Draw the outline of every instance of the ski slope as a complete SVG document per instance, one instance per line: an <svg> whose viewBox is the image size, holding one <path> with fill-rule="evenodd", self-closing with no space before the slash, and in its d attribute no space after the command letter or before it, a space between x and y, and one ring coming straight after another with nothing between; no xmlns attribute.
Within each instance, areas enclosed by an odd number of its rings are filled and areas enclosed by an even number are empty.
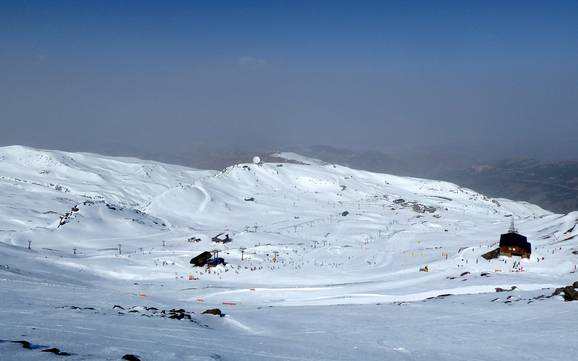
<svg viewBox="0 0 578 361"><path fill-rule="evenodd" d="M276 154L279 163L237 164L220 171L205 171L137 159L41 150L20 146L0 147L0 344L0 360L47 360L62 357L39 351L52 346L73 354L66 359L91 360L118 360L125 354L136 354L143 360L457 360L465 359L502 360L505 353L519 354L524 349L524 359L560 359L578 347L573 330L578 319L578 305L550 296L555 288L577 282L578 211L561 216L524 202L490 198L451 183L368 172L330 164L291 153ZM488 261L480 256L494 248L512 220L532 244L532 257L527 260L501 258ZM212 269L191 267L188 260L204 251L216 251L228 263ZM191 313L192 320L169 319L159 311L181 308ZM224 244L210 242L219 233L228 234L234 241ZM205 315L201 311L217 307L228 315L224 317ZM32 344L30 351L11 341L26 340ZM513 291L496 293L496 288L509 289L516 286Z"/></svg>

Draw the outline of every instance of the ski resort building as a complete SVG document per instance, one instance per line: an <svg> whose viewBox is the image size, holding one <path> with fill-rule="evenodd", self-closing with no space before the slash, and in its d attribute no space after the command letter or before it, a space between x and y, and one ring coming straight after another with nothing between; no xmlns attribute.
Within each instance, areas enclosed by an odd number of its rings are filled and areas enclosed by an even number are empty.
<svg viewBox="0 0 578 361"><path fill-rule="evenodd" d="M193 266L200 267L205 266L212 257L212 253L207 251L205 251L190 260L190 264L195 265Z"/></svg>
<svg viewBox="0 0 578 361"><path fill-rule="evenodd" d="M507 256L510 257L515 256L519 256L523 258L529 258L531 254L531 244L528 242L526 237L518 233L514 225L513 218L508 233L503 234L500 236L499 251L499 255Z"/></svg>
<svg viewBox="0 0 578 361"><path fill-rule="evenodd" d="M528 242L526 237L518 233L517 229L515 227L513 218L508 232L500 236L499 247L482 255L483 259L489 260L497 258L500 256L508 256L506 257L518 256L524 258L529 258L531 254L531 243Z"/></svg>
<svg viewBox="0 0 578 361"><path fill-rule="evenodd" d="M227 233L225 236L224 233L219 233L219 234L212 238L212 241L216 243L223 243L223 244L231 242L232 240Z"/></svg>

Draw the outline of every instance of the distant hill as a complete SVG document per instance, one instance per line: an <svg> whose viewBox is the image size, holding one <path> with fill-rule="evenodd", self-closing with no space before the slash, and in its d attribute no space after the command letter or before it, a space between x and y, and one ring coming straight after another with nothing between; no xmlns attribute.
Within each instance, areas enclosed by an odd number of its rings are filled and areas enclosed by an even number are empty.
<svg viewBox="0 0 578 361"><path fill-rule="evenodd" d="M232 146L224 145L191 144L188 148L175 151L156 151L140 149L134 149L130 151L116 151L112 147L106 154L132 156L202 169L223 169L233 164L249 162L257 154L265 161L271 160L268 155L284 151L290 151L327 162L357 169L391 174L449 181L475 190L490 196L529 201L554 212L567 213L578 209L578 161L542 161L534 159L485 160L475 158L468 149L458 149L454 147L436 148L417 148L413 150L389 154L380 151L352 150L333 145L320 145L278 148L255 145Z"/></svg>
<svg viewBox="0 0 578 361"><path fill-rule="evenodd" d="M554 212L565 213L578 210L578 161L541 161L534 159L514 159L483 162L470 158L466 155L450 154L445 151L416 151L409 154L401 154L392 156L376 151L362 151L358 152L329 146L313 146L296 149L297 152L332 163L342 164L354 168L400 175L445 180L470 188L493 197L500 197L531 202Z"/></svg>
<svg viewBox="0 0 578 361"><path fill-rule="evenodd" d="M444 179L457 183L493 197L505 197L516 200L525 200L539 205L546 209L563 213L578 210L578 161L552 162L545 162L529 159L524 160L503 160L477 164L465 169L457 169L444 175Z"/></svg>

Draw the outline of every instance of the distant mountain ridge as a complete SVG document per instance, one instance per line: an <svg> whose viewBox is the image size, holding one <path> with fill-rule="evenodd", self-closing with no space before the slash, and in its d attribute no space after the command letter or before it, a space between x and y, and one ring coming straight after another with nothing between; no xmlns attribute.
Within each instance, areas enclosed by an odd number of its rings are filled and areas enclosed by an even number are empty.
<svg viewBox="0 0 578 361"><path fill-rule="evenodd" d="M357 152L329 146L315 146L299 149L300 153L326 161L364 170L391 173L401 175L444 180L470 188L492 197L501 197L516 200L522 200L537 204L544 208L555 212L566 213L578 210L578 161L542 161L534 159L508 159L483 162L466 157L458 159L442 152L418 153L407 155L392 156L376 151L365 151Z"/></svg>
<svg viewBox="0 0 578 361"><path fill-rule="evenodd" d="M511 199L522 199L540 205L544 208L557 212L570 212L578 209L578 161L547 162L531 159L505 160L477 164L465 169L449 172L444 178L474 189L488 195L497 197L506 196Z"/></svg>
<svg viewBox="0 0 578 361"><path fill-rule="evenodd" d="M257 154L265 161L280 161L271 156L282 151L294 152L309 157L357 169L407 176L444 180L461 185L491 196L532 202L554 212L567 213L578 209L578 161L544 161L533 159L480 160L472 156L465 150L443 148L431 149L418 149L411 151L388 154L379 151L353 150L333 145L320 145L278 148L247 145L243 147L223 146L208 147L202 144L193 144L189 148L170 152L143 150L133 150L129 152L117 152L105 153L112 155L124 155L207 170L222 169L233 164L248 162Z"/></svg>

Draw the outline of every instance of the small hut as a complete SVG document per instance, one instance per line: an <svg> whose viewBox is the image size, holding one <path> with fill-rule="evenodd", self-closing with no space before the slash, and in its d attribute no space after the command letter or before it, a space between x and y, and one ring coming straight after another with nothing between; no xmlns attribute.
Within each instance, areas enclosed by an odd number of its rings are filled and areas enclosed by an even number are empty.
<svg viewBox="0 0 578 361"><path fill-rule="evenodd" d="M519 256L523 258L529 258L531 254L531 244L528 242L526 237L518 233L515 227L513 217L511 223L508 233L503 234L500 236L499 249L499 254L501 255L510 257L515 256Z"/></svg>
<svg viewBox="0 0 578 361"><path fill-rule="evenodd" d="M212 257L212 253L207 251L205 251L190 260L190 264L191 264L197 267L201 267L205 266Z"/></svg>
<svg viewBox="0 0 578 361"><path fill-rule="evenodd" d="M228 234L224 235L224 233L221 233L217 235L213 237L212 236L212 241L216 243L224 243L222 244L228 243L232 241L232 237L231 239Z"/></svg>

